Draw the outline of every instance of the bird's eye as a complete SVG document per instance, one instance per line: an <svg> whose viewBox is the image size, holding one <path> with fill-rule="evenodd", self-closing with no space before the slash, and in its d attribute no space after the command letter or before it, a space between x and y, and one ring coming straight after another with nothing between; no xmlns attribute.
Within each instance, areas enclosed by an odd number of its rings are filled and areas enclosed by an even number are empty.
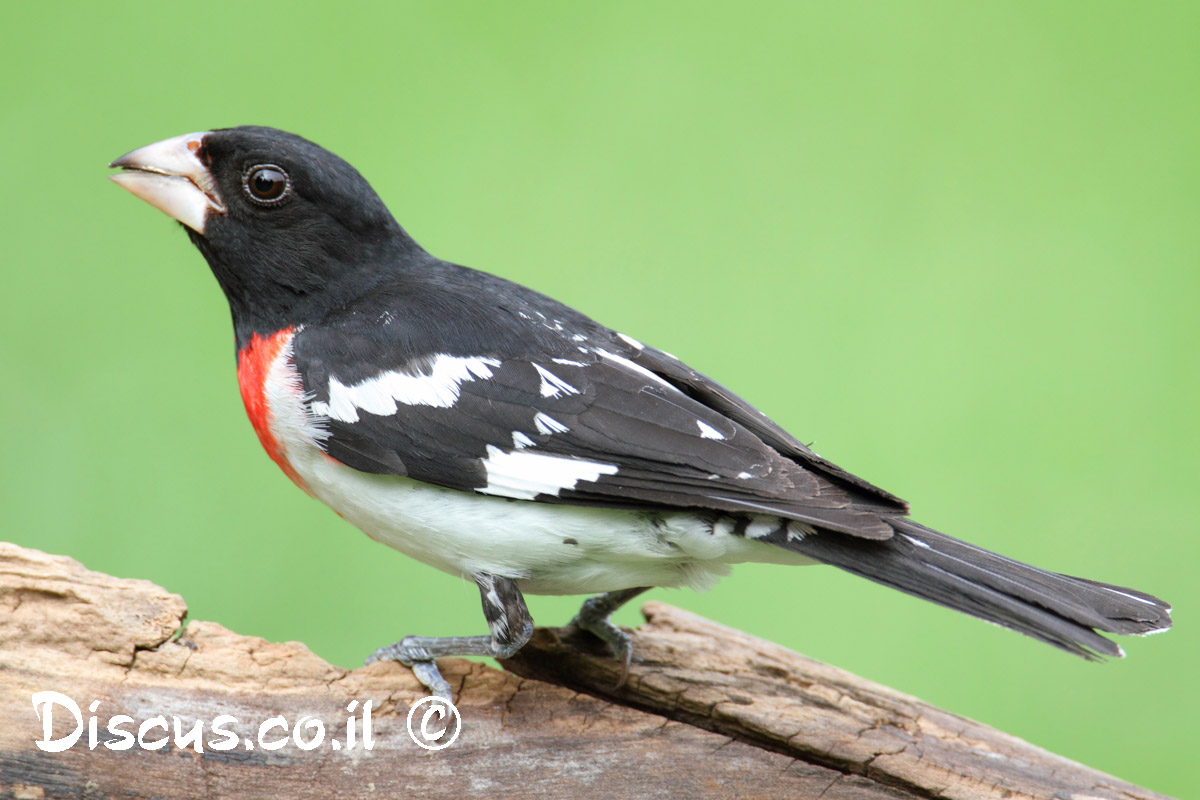
<svg viewBox="0 0 1200 800"><path fill-rule="evenodd" d="M274 204L279 202L290 192L291 184L287 174L282 168L274 165L259 165L248 170L244 182L245 190L252 200L260 204Z"/></svg>

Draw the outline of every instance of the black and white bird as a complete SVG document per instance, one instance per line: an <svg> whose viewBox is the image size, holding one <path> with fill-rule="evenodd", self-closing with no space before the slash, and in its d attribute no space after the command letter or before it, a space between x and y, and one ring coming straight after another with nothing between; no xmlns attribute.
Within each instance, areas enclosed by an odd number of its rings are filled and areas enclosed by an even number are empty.
<svg viewBox="0 0 1200 800"><path fill-rule="evenodd" d="M501 278L439 260L422 249L394 219L367 181L347 162L301 137L267 127L240 127L178 136L136 150L114 161L114 181L182 223L211 268L230 304L236 338L238 383L249 417L265 450L293 482L376 540L451 574L468 576L478 585L490 635L462 637L406 637L371 656L408 663L435 694L450 697L433 659L451 655L509 656L525 644L534 628L522 595L599 593L584 603L573 624L600 637L628 666L631 638L608 620L614 609L651 586L709 586L738 562L829 565L1004 626L1088 659L1123 655L1118 645L1097 633L1146 634L1170 627L1169 606L1147 593L1040 570L946 536L910 520L906 502L822 458L732 392L668 354L623 335L548 297Z"/></svg>

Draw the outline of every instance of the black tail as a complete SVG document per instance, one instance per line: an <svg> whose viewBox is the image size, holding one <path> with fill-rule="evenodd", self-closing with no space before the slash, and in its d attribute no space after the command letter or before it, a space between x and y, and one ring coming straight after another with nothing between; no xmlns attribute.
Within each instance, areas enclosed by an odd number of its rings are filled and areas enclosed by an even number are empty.
<svg viewBox="0 0 1200 800"><path fill-rule="evenodd" d="M1089 660L1100 660L1100 656L1124 656L1122 649L1096 631L1142 635L1170 628L1170 607L1157 597L1130 589L1045 571L946 536L906 519L888 519L897 532L891 539L878 541L831 533L817 533L790 540L783 546L814 559L902 591L1018 631Z"/></svg>

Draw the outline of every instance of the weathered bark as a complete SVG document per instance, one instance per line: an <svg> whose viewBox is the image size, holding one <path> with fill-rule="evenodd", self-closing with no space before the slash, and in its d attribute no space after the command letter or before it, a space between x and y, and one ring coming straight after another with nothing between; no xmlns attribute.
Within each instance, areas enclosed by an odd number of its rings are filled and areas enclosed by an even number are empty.
<svg viewBox="0 0 1200 800"><path fill-rule="evenodd" d="M184 624L184 600L146 581L118 579L86 570L72 560L0 543L0 797L88 798L473 797L589 797L1058 798L1150 798L1159 796L1043 751L1012 737L765 642L662 604L650 603L634 644L639 657L624 688L616 690L617 666L586 641L577 643L561 630L541 630L504 672L458 658L441 661L462 717L461 736L449 748L431 753L416 746L407 734L407 709L425 694L407 669L388 663L349 671L329 665L298 643L278 643L237 635L210 621ZM177 747L113 750L104 745L109 720L118 713L132 716L131 733L144 719L180 717L184 731L204 719L206 743L214 738L209 726L220 713L238 718L229 728L256 746L259 723L281 715L293 726L304 716L321 718L328 734L324 745L306 752L290 741L278 750ZM41 691L58 691L79 703L86 725L89 703L98 700L98 747L88 747L88 734L63 752L45 752L35 745L43 736L31 697ZM346 740L347 704L373 704L374 749L352 748L332 749L330 739ZM74 720L55 707L54 739L75 729ZM275 728L266 741L285 735Z"/></svg>

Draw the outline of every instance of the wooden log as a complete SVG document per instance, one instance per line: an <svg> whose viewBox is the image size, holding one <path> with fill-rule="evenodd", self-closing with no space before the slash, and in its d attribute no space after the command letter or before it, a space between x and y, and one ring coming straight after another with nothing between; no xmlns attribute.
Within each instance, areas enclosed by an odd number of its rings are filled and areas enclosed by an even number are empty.
<svg viewBox="0 0 1200 800"><path fill-rule="evenodd" d="M185 601L151 583L92 573L70 559L0 543L0 796L15 798L207 798L520 797L857 798L1155 798L1152 793L1040 750L1024 742L771 644L662 604L650 603L634 642L638 658L623 689L615 689L618 667L593 645L562 630L538 629L532 642L501 671L459 658L439 662L453 686L462 724L456 741L444 750L424 750L409 737L408 710L426 694L408 670L393 663L348 670L329 665L299 643L276 643L236 634L212 622L185 622ZM80 726L64 702L40 706L53 720L47 737L32 700L39 692L58 692L80 707ZM132 719L115 727L151 744L166 739L160 749L112 749L126 739L107 730L119 714ZM222 713L236 719L222 726L239 738L232 750L213 747L230 740L212 727ZM57 753L41 749L37 742L62 742L78 728L79 740ZM364 706L370 701L373 749L364 748ZM200 722L204 727L199 745L176 740ZM310 743L316 729L318 719L327 735L320 745L307 751L296 743ZM353 719L354 747L349 744L347 721ZM87 727L95 717L95 747Z"/></svg>

